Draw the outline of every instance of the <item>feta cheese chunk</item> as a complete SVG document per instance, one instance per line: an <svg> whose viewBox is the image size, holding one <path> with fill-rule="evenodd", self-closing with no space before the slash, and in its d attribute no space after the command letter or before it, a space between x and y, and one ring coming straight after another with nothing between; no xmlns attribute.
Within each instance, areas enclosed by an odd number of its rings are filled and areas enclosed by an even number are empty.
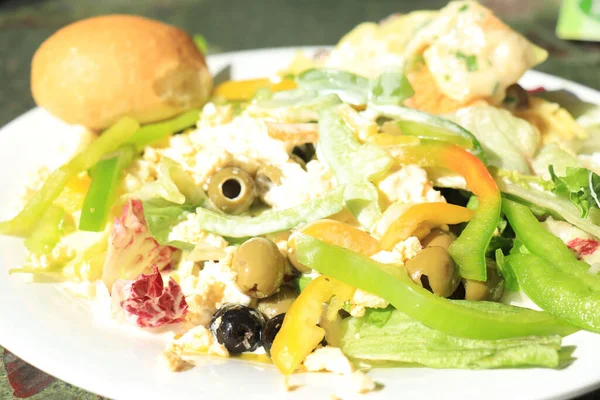
<svg viewBox="0 0 600 400"><path fill-rule="evenodd" d="M398 202L407 203L446 202L439 191L435 190L424 169L416 165L407 165L388 175L378 183L378 187L385 199L390 203Z"/></svg>

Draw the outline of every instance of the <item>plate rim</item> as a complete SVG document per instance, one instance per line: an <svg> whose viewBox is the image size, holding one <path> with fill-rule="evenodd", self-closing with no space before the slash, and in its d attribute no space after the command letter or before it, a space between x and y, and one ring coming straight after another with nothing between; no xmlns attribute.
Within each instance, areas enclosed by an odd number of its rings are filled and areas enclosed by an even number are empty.
<svg viewBox="0 0 600 400"><path fill-rule="evenodd" d="M559 86L563 89L577 92L577 96L600 106L600 90L595 89L573 81L540 71L528 70L524 76L534 79L551 82L553 86ZM313 46L288 46L259 48L210 54L206 56L208 65L214 62L240 57L252 57L260 53L274 53L302 51L311 52L332 48L332 46L322 45ZM36 368L46 373L83 390L96 394L106 396L105 392L87 388L72 381L69 374L61 372L56 374L45 372L52 369L51 363L41 362L29 363ZM561 398L565 396L576 396L590 392L600 387L600 375L594 380L590 380L583 385L572 389L568 389L545 398ZM7 343L0 342L5 349L28 363L30 359L35 359L35 350L30 350L19 344L11 349L10 339L7 347ZM35 107L18 116L0 128L0 135L14 126L28 119L37 114L45 111L39 107ZM38 368L39 364L43 364L44 368ZM4 337L2 341L8 339ZM26 357L21 357L22 353Z"/></svg>

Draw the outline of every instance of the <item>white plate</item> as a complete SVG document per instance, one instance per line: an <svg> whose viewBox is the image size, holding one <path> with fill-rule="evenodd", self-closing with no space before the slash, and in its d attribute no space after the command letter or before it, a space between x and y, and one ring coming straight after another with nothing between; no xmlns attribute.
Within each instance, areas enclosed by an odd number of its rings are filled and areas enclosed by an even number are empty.
<svg viewBox="0 0 600 400"><path fill-rule="evenodd" d="M310 383L290 393L283 390L281 378L273 366L207 357L201 360L196 368L183 373L170 373L156 361L163 348L163 338L144 333L135 333L95 321L86 304L66 295L51 284L27 284L24 277L15 275L8 277L7 270L22 265L24 253L21 241L3 237L0 242L0 344L37 367L61 379L100 395L116 399L173 399L232 398L241 394L245 399L285 398L296 399L309 397L328 398L338 392L339 380L327 374L299 378ZM536 399L559 398L580 394L600 386L598 363L600 356L600 335L580 332L565 339L565 345L576 345L575 362L565 370L531 369L512 369L479 371L457 370L438 370L422 368L377 370L370 373L384 388L368 395L368 398L421 398L474 399ZM39 108L26 113L0 130L0 219L8 217L7 210L21 191L29 173L42 163L52 163L60 146L57 138L71 135L74 131ZM286 66L296 49L269 49L221 54L209 57L209 64L214 73L229 65L235 79L267 76ZM600 104L600 93L572 82L536 72L528 72L521 82L528 88L543 86L549 89L568 89L587 101ZM315 48L305 49L313 53Z"/></svg>

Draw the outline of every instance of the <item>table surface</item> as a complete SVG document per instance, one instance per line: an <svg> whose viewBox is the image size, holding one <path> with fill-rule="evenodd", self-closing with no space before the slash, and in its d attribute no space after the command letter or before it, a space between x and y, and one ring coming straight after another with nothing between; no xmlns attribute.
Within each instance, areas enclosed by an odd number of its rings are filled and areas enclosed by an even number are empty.
<svg viewBox="0 0 600 400"><path fill-rule="evenodd" d="M201 33L208 39L209 53L267 47L333 44L345 33L361 21L376 21L396 12L406 12L417 9L435 9L445 5L445 0L369 0L289 0L285 1L267 0L139 0L128 2L117 0L0 0L0 104L0 127L34 106L29 89L30 58L41 42L60 27L82 18L109 13L125 13L142 15L164 21L180 27L191 33ZM568 42L557 39L554 32L560 0L481 0L510 25L550 52L550 59L536 69L579 82L596 89L600 89L600 43ZM97 399L100 397L60 381L36 369L0 347L0 399ZM600 390L581 398L588 400L600 398Z"/></svg>

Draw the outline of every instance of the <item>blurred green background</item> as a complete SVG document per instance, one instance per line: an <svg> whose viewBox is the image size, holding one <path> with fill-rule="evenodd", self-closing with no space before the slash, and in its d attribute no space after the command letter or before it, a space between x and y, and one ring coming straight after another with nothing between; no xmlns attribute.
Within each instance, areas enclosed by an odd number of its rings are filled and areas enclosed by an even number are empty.
<svg viewBox="0 0 600 400"><path fill-rule="evenodd" d="M252 0L0 0L0 127L34 106L29 89L30 62L33 54L42 41L58 29L74 21L92 16L111 13L125 13L142 15L170 23L186 30L191 34L202 33L209 42L209 53L266 47L335 44L342 35L362 21L377 21L393 13L422 9L435 9L446 5L444 0ZM507 23L550 52L550 59L540 66L539 70L561 76L600 90L600 44L594 43L560 41L554 33L561 0L481 0L483 4L491 8ZM98 397L47 376L20 361L0 347L0 399L14 399L15 387L8 384L6 364L17 365L27 379L22 384L36 388L30 399L97 399ZM600 391L585 398L590 400L600 398Z"/></svg>

